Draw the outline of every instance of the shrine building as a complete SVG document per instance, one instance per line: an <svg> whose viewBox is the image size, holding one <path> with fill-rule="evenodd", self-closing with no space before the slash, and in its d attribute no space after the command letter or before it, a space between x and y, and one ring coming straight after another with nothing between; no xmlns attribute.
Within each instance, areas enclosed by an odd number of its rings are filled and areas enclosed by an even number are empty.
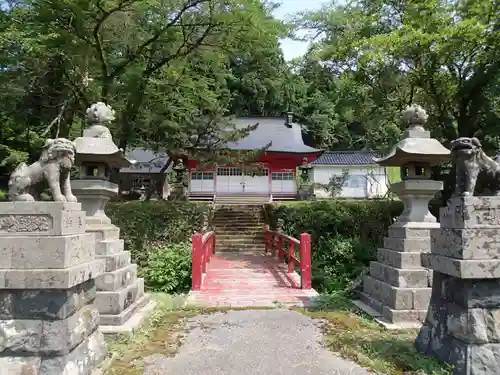
<svg viewBox="0 0 500 375"><path fill-rule="evenodd" d="M189 174L189 196L191 200L201 200L232 201L236 199L258 199L265 201L288 199L295 199L297 195L297 167L301 165L306 157L308 162L314 162L324 151L304 145L301 126L293 121L290 113L283 117L239 117L234 120L237 128L245 128L258 123L258 127L246 137L240 140L226 145L228 150L260 150L271 144L260 156L256 161L261 168L251 171L247 171L238 166L226 165L219 165L213 168L204 169L197 167L197 161L189 159L187 163Z"/></svg>

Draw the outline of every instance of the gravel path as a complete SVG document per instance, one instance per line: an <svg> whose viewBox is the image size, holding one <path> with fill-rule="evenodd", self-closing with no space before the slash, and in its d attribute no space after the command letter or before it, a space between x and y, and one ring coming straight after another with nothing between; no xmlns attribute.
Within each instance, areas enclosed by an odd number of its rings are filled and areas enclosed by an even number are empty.
<svg viewBox="0 0 500 375"><path fill-rule="evenodd" d="M188 321L189 331L176 357L168 357L158 354L145 358L145 375L279 375L304 375L308 374L321 375L370 375L368 371L349 361L340 358L321 346L321 332L317 322L306 316L294 311L282 309L260 310L231 311L198 316Z"/></svg>

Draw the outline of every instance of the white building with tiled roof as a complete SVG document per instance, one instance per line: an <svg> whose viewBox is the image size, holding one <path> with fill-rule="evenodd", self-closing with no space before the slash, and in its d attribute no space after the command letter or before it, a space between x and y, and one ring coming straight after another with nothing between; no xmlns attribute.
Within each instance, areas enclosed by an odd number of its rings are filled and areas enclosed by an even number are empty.
<svg viewBox="0 0 500 375"><path fill-rule="evenodd" d="M374 151L325 151L319 158L312 162L311 179L317 185L315 192L317 198L330 198L331 194L326 190L318 186L328 184L332 176L342 176L345 170L347 172L347 177L343 187L336 198L368 199L385 197L387 193L389 184L386 168L380 166L373 161L373 158L378 156Z"/></svg>

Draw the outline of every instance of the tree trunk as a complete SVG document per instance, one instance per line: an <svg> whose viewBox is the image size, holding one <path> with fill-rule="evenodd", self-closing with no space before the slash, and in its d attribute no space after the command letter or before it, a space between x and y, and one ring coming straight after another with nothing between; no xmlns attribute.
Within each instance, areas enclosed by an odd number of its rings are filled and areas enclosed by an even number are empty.
<svg viewBox="0 0 500 375"><path fill-rule="evenodd" d="M165 180L165 173L173 161L173 157L169 155L169 158L156 177L155 183L151 182L150 186L147 191L145 200L148 201L150 200L154 190L156 189L158 196L163 198L162 196ZM153 177L152 174L151 177Z"/></svg>

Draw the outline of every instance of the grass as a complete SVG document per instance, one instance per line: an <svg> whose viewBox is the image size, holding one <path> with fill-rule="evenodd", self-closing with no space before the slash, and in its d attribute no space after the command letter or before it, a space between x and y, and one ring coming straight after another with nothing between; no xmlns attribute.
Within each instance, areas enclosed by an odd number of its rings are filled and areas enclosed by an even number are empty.
<svg viewBox="0 0 500 375"><path fill-rule="evenodd" d="M298 309L296 310L316 319L323 319L324 323L325 344L328 348L374 372L387 375L451 375L452 371L449 367L419 353L414 349L414 343L418 330L388 331L368 317L356 311L348 299L341 295L321 296L316 309ZM197 315L227 310L246 310L250 308L210 308L200 309L189 307L182 307L183 300L163 294L156 294L157 307L146 324L132 335L120 336L110 342L108 347L111 355L105 375L144 375L143 359L153 354L174 355L182 343L183 336L187 333L185 326L186 320Z"/></svg>
<svg viewBox="0 0 500 375"><path fill-rule="evenodd" d="M390 375L452 375L452 369L447 365L439 362L416 351L414 343L419 330L387 330L367 316L357 311L347 298L340 295L322 296L316 309L311 310L300 310L305 314L313 318L325 320L324 329L326 347L374 372Z"/></svg>

